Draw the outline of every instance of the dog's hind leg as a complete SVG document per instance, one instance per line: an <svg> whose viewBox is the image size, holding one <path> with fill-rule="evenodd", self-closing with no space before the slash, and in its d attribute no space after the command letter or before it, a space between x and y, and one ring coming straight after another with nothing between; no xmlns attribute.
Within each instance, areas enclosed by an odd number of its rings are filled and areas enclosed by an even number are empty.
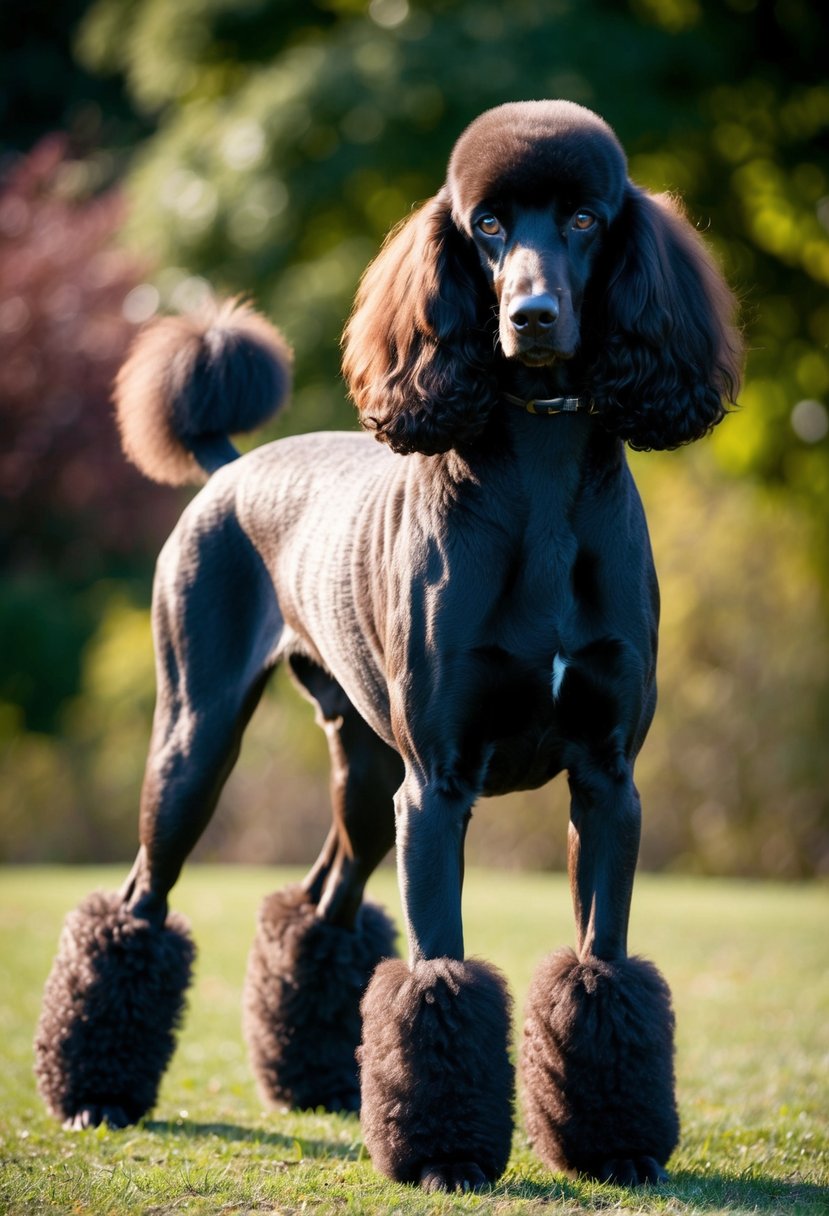
<svg viewBox="0 0 829 1216"><path fill-rule="evenodd" d="M537 1152L551 1169L582 1172L605 1181L631 1185L663 1181L665 1163L676 1145L679 1129L674 1090L673 1057L673 1015L668 985L650 961L626 955L628 916L638 849L641 811L629 764L620 755L614 770L594 760L570 770L572 800L569 853L569 870L575 911L578 952L563 948L544 959L537 969L528 996L521 1062L527 1127Z"/></svg>
<svg viewBox="0 0 829 1216"><path fill-rule="evenodd" d="M186 860L210 820L223 787L237 759L245 729L278 657L284 624L270 577L260 555L229 509L218 519L208 500L200 512L186 513L158 560L154 592L153 615L157 680L156 708L141 797L139 856L122 893L132 913L156 926L165 920L168 896Z"/></svg>
<svg viewBox="0 0 829 1216"><path fill-rule="evenodd" d="M333 825L320 855L301 884L325 921L352 928L360 906L366 881L395 843L394 796L403 778L403 763L397 751L382 741L359 715L340 686L319 665L299 654L290 657L288 665L296 682L317 707L317 721L327 736L331 766L330 789L333 817Z"/></svg>
<svg viewBox="0 0 829 1216"><path fill-rule="evenodd" d="M35 1047L38 1085L51 1111L72 1126L90 1126L105 1121L118 1127L137 1120L154 1106L160 1079L173 1051L176 1030L181 1020L194 950L184 921L167 910L167 898L186 858L209 819L225 779L238 753L242 733L260 694L278 645L281 623L273 589L259 557L230 513L200 529L199 517L186 514L158 562L153 614L157 661L158 698L141 802L140 851L131 875L119 893L95 893L67 918L57 956L47 983Z"/></svg>
<svg viewBox="0 0 829 1216"><path fill-rule="evenodd" d="M359 1108L359 1084L355 1054L360 1038L360 1000L378 961L394 954L394 929L382 909L362 899L367 879L394 843L393 795L404 772L400 756L370 729L334 679L305 656L293 655L289 661L293 677L317 706L317 720L327 734L330 754L333 825L317 861L301 884L274 893L264 901L249 961L244 998L244 1024L252 1065L264 1098L281 1105L353 1110Z"/></svg>

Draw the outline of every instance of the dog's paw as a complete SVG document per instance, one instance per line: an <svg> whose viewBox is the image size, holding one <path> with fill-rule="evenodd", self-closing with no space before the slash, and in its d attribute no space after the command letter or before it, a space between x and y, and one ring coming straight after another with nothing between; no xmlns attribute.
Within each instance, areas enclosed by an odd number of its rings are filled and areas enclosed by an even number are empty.
<svg viewBox="0 0 829 1216"><path fill-rule="evenodd" d="M451 1162L449 1163L429 1163L422 1168L420 1176L420 1187L427 1192L462 1192L479 1191L489 1184L482 1170L473 1162Z"/></svg>
<svg viewBox="0 0 829 1216"><path fill-rule="evenodd" d="M66 1119L63 1124L64 1130L79 1131L100 1126L104 1123L112 1129L123 1129L133 1122L122 1106L115 1104L90 1104L80 1108L73 1116Z"/></svg>
<svg viewBox="0 0 829 1216"><path fill-rule="evenodd" d="M631 1157L617 1157L604 1159L596 1171L596 1176L599 1181L613 1183L625 1186L635 1186L647 1184L656 1185L663 1183L667 1180L668 1174L653 1157L642 1155Z"/></svg>

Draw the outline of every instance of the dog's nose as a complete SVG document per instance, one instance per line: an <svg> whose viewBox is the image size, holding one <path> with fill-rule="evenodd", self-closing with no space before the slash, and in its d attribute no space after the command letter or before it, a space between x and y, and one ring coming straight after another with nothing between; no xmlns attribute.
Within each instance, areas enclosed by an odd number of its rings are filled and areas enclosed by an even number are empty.
<svg viewBox="0 0 829 1216"><path fill-rule="evenodd" d="M510 303L508 313L510 321L516 331L523 336L534 337L545 336L556 324L560 310L559 299L547 294L519 297Z"/></svg>

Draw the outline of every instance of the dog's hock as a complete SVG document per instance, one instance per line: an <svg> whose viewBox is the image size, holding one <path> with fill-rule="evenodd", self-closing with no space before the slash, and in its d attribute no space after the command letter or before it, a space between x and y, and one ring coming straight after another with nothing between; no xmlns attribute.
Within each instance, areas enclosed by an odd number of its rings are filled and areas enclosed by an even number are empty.
<svg viewBox="0 0 829 1216"><path fill-rule="evenodd" d="M90 894L66 919L54 963L45 987L42 1010L35 1041L35 1070L38 1088L51 1113L72 1127L81 1128L107 1122L116 1127L137 1121L154 1107L160 1081L175 1047L175 1035L183 1016L195 949L184 919L171 913L160 930L129 913L118 893Z"/></svg>
<svg viewBox="0 0 829 1216"><path fill-rule="evenodd" d="M501 1176L509 1157L512 1131L513 1069L508 1056L511 1002L503 976L482 961L444 958L418 961L411 968L401 960L386 961L377 970L362 1002L363 1042L360 1052L363 1136L376 1168L396 1181L418 1184L428 1191L477 1189Z"/></svg>
<svg viewBox="0 0 829 1216"><path fill-rule="evenodd" d="M678 1140L679 1124L674 1093L674 1019L668 985L654 965L637 957L611 962L592 957L580 960L572 950L561 950L545 958L536 971L528 996L521 1056L522 1085L527 1131L539 1156L551 1170L584 1173L603 1180L627 1184L663 1181L666 1175L663 1168Z"/></svg>

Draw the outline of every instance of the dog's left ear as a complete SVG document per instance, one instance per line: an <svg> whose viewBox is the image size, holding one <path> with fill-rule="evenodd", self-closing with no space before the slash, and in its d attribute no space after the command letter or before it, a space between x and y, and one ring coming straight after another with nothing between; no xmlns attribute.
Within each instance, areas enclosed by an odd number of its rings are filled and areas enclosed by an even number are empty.
<svg viewBox="0 0 829 1216"><path fill-rule="evenodd" d="M592 373L591 396L606 425L638 450L673 448L704 436L724 417L728 404L735 401L741 375L742 343L734 324L735 300L700 238L670 195L654 196L630 184L620 214L611 226L603 259L607 281L590 305L595 356Z"/></svg>
<svg viewBox="0 0 829 1216"><path fill-rule="evenodd" d="M481 272L467 239L453 223L446 189L426 203L394 231L363 277L343 340L343 372L363 426L398 452L433 454L473 441L480 433L497 399L488 370L493 344L482 302L484 295Z"/></svg>

